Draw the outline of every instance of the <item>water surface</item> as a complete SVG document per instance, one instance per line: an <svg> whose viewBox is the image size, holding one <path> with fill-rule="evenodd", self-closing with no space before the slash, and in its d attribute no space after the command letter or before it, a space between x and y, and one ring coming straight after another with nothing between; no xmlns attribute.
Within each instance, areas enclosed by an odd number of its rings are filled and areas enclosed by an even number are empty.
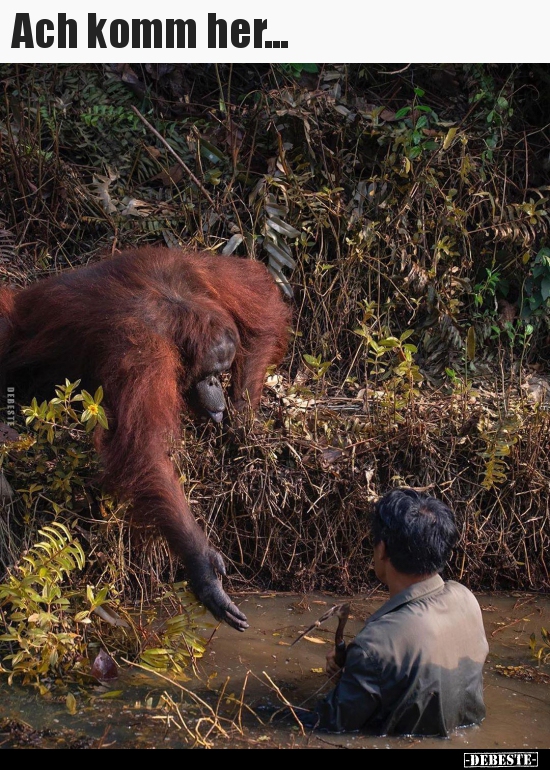
<svg viewBox="0 0 550 770"><path fill-rule="evenodd" d="M293 640L332 605L350 598L318 593L307 594L248 594L237 598L252 626L242 635L223 624L214 629L205 657L197 663L197 676L175 686L166 678L134 668L122 669L119 679L108 686L72 689L76 699L76 713L70 715L64 695L46 700L33 690L0 682L0 745L5 748L173 748L196 747L235 748L348 748L537 749L550 748L550 665L538 665L529 648L529 636L535 632L538 647L542 646L541 627L550 628L550 596L522 593L479 595L490 651L484 676L487 717L481 726L459 730L448 739L370 736L359 734L308 733L292 722L282 724L272 721L273 712L286 703L308 708L331 686L324 674L325 655L333 642L336 619L332 618L292 647ZM386 599L385 594L353 596L346 635L349 641L361 627L362 621Z"/></svg>

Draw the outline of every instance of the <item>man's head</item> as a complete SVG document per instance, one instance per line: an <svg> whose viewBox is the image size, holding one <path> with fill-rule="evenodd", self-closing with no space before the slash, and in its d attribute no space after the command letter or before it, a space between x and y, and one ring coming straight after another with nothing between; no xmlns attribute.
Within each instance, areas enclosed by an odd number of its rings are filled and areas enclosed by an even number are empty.
<svg viewBox="0 0 550 770"><path fill-rule="evenodd" d="M389 558L394 569L407 575L428 575L441 572L459 538L453 512L443 502L410 489L397 489L391 491L378 501L374 513L372 523L372 531L375 547L383 541L385 548L384 554Z"/></svg>

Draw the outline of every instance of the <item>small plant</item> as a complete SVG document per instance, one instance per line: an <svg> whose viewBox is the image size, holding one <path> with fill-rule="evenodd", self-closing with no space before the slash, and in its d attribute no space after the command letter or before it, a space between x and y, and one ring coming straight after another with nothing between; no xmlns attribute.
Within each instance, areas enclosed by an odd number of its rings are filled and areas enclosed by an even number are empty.
<svg viewBox="0 0 550 770"><path fill-rule="evenodd" d="M485 279L481 281L474 286L474 293L473 295L475 307L479 308L483 305L487 298L491 298L496 305L494 297L501 282L501 275L499 269L489 268L485 268L486 275Z"/></svg>
<svg viewBox="0 0 550 770"><path fill-rule="evenodd" d="M33 683L43 692L47 691L40 681L44 676L67 671L85 652L82 623L88 620L89 611L76 612L67 593L61 588L64 579L85 566L85 556L83 550L66 525L60 522L53 522L38 532L41 539L22 558L20 563L4 584L0 584L0 613L7 631L0 636L0 642L6 643L11 651L1 658L8 668L0 667L2 673L8 673L10 684L14 676L21 676L24 684Z"/></svg>
<svg viewBox="0 0 550 770"><path fill-rule="evenodd" d="M418 366L414 361L414 355L417 351L417 346L407 341L415 331L410 329L403 332L398 338L390 334L386 335L380 334L375 338L368 329L366 324L362 323L354 332L365 339L369 352L367 360L373 367L374 379L384 384L384 395L381 400L381 404L392 414L396 422L402 422L403 418L399 413L412 404L419 395L418 385L424 380Z"/></svg>
<svg viewBox="0 0 550 770"><path fill-rule="evenodd" d="M177 615L169 617L161 626L158 631L153 632L151 627L146 633L147 644L139 656L140 663L153 671L168 671L181 677L185 675L184 671L192 660L202 657L206 648L205 639L197 632L198 620L205 612L204 606L199 603L188 589L185 582L175 584L158 601L163 605L167 600L176 605L179 611Z"/></svg>
<svg viewBox="0 0 550 770"><path fill-rule="evenodd" d="M493 425L487 427L485 419L480 422L480 436L487 446L480 454L485 463L484 475L481 485L484 489L489 490L504 483L507 479L507 473L508 469L506 460L511 455L512 447L518 443L518 435L523 423L519 415L511 413Z"/></svg>
<svg viewBox="0 0 550 770"><path fill-rule="evenodd" d="M43 695L48 691L47 681L53 676L63 679L93 672L90 651L104 648L106 644L124 654L138 658L141 664L154 671L168 671L181 677L191 661L203 655L207 644L197 630L197 618L204 614L204 609L187 590L185 583L175 584L159 601L162 606L142 626L125 613L127 620L120 617L108 599L113 587L105 586L95 591L93 585L74 589L65 585L67 579L75 581L85 565L85 554L79 542L65 524L55 521L39 531L40 540L23 556L20 563L0 586L0 616L6 629L0 638L8 652L3 655L0 672L7 674L10 684L15 677L21 677L23 683L35 685ZM158 614L164 613L167 600L179 613L162 622L159 629ZM97 625L101 619L107 622L106 630L100 631Z"/></svg>
<svg viewBox="0 0 550 770"><path fill-rule="evenodd" d="M303 358L308 368L313 374L314 380L320 380L325 374L331 365L331 361L323 361L321 356L313 356L309 354L304 354Z"/></svg>
<svg viewBox="0 0 550 770"><path fill-rule="evenodd" d="M396 140L395 144L402 144L406 160L410 161L419 158L424 151L432 151L438 149L440 145L425 133L434 124L438 122L438 116L430 106L417 102L426 94L422 88L414 88L415 98L413 105L404 107L396 112L395 119L402 119L402 135Z"/></svg>
<svg viewBox="0 0 550 770"><path fill-rule="evenodd" d="M509 341L511 347L518 345L522 349L526 349L530 342L534 331L534 325L521 319L520 319L515 322L506 321L503 327L503 330Z"/></svg>
<svg viewBox="0 0 550 770"><path fill-rule="evenodd" d="M53 443L56 427L70 428L75 426L66 424L66 417L70 418L77 425L84 422L87 433L99 424L107 430L108 422L104 410L100 405L103 398L103 390L100 385L93 397L84 389L78 394L73 393L80 383L80 379L73 383L66 380L64 386L57 386L55 390L57 396L48 402L44 401L39 406L35 397L32 401L31 405L22 409L26 425L34 424L34 428L40 436L45 435L49 443ZM84 402L85 408L80 417L75 413L74 406L75 402Z"/></svg>
<svg viewBox="0 0 550 770"><path fill-rule="evenodd" d="M485 139L486 148L481 155L483 166L490 164L494 159L495 152L501 140L502 134L513 114L513 109L508 98L504 95L504 89L498 87L492 74L487 68L476 64L467 66L477 87L471 98L472 103L479 106L479 116L484 122L488 132Z"/></svg>
<svg viewBox="0 0 550 770"><path fill-rule="evenodd" d="M97 459L93 448L84 444L86 434L98 424L108 429L107 417L101 404L104 394L100 387L93 396L83 389L81 393L75 392L80 382L70 383L67 379L64 385L56 386L54 398L39 404L35 398L22 410L29 433L18 441L0 446L0 463L8 476L15 478L17 491L25 508L24 519L28 522L36 510L37 500L42 499L57 513L65 509L75 509L77 501L86 499L85 484L95 470ZM84 408L81 412L76 411L81 402Z"/></svg>

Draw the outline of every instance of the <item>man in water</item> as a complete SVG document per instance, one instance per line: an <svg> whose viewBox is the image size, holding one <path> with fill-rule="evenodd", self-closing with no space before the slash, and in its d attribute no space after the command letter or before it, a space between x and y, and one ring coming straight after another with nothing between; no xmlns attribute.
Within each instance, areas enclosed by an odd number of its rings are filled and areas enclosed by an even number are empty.
<svg viewBox="0 0 550 770"><path fill-rule="evenodd" d="M344 668L336 665L334 652L327 654L327 674L337 681L335 688L317 705L315 712L304 714L304 724L335 732L364 729L379 734L411 734L448 736L455 728L480 723L485 715L483 696L482 671L488 651L480 607L474 595L465 587L454 581L444 582L440 575L459 537L452 511L442 502L410 489L396 489L387 494L376 505L372 524L375 574L389 589L389 600L368 618L363 628L348 647Z"/></svg>

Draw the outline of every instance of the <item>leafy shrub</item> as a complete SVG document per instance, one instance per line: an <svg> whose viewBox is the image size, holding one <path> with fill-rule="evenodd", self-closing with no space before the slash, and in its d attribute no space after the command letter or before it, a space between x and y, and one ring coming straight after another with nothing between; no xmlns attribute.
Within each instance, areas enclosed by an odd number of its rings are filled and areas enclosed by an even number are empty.
<svg viewBox="0 0 550 770"><path fill-rule="evenodd" d="M153 670L169 671L181 676L191 660L204 654L205 642L198 629L198 620L205 611L182 582L166 589L144 622L123 609L112 584L95 586L87 583L85 552L75 533L75 513L86 494L91 472L96 470L97 460L91 447L86 445L87 435L97 424L107 430L108 422L102 405L103 392L100 387L92 397L87 391L76 392L79 381L56 387L56 397L39 404L36 399L22 409L30 434L0 446L0 458L7 473L25 484L17 488L28 539L33 543L22 551L0 584L0 619L6 631L0 637L0 671L8 676L10 683L16 677L37 687L42 694L48 692L57 676L62 682L70 677L85 681L94 675L94 660L99 653L111 660L116 671L115 657L130 658ZM36 521L53 508L54 520L36 530ZM111 575L117 572L113 563L104 566Z"/></svg>

